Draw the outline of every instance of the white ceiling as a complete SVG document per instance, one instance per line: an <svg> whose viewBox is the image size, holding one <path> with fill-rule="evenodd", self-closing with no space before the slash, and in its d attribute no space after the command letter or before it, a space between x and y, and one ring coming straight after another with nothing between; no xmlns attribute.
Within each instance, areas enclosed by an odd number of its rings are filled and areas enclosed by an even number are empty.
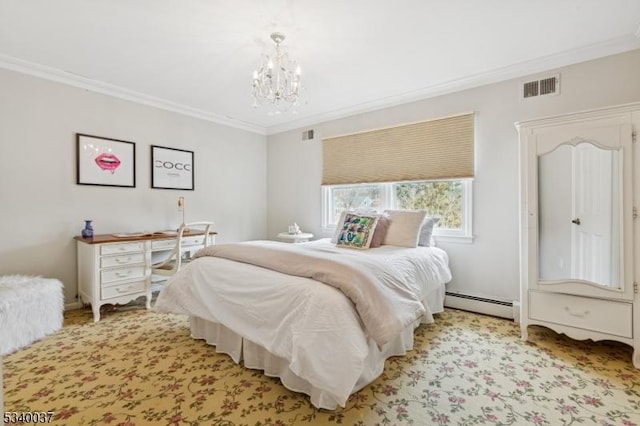
<svg viewBox="0 0 640 426"><path fill-rule="evenodd" d="M262 133L270 134L356 113L406 102L634 49L640 48L640 0L192 0L0 0L0 67L16 70ZM309 102L295 114L268 115L266 110L251 108L251 76L261 54L273 47L269 35L276 30L288 35L282 47L301 64Z"/></svg>

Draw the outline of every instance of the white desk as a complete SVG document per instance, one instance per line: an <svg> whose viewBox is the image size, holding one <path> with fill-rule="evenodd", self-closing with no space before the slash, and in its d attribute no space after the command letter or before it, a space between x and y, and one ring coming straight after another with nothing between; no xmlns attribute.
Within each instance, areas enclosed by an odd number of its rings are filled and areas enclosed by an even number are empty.
<svg viewBox="0 0 640 426"><path fill-rule="evenodd" d="M100 307L105 304L123 304L128 303L142 296L146 296L146 309L150 308L152 285L167 278L157 279L151 273L151 265L165 258L176 244L176 236L162 234L120 238L109 234L95 236L91 238L75 237L77 242L78 294L82 303L91 303L95 323L100 320ZM189 257L203 246L204 240L203 233L184 233L182 244L184 255ZM211 235L209 244L215 244L215 235Z"/></svg>
<svg viewBox="0 0 640 426"><path fill-rule="evenodd" d="M306 242L315 236L311 233L305 233L303 232L295 234L290 234L286 232L278 233L278 238L284 241L289 242L295 243Z"/></svg>

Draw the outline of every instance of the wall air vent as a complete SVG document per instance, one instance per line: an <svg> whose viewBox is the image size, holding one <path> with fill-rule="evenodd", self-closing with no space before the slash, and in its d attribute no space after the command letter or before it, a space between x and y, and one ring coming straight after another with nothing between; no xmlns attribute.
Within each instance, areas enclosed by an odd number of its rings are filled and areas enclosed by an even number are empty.
<svg viewBox="0 0 640 426"><path fill-rule="evenodd" d="M314 131L312 128L311 130L307 130L302 132L302 139L303 141L312 140L314 139Z"/></svg>
<svg viewBox="0 0 640 426"><path fill-rule="evenodd" d="M527 82L523 84L523 97L526 98L537 96L539 95L539 81L535 81Z"/></svg>
<svg viewBox="0 0 640 426"><path fill-rule="evenodd" d="M559 74L554 76L538 80L524 82L522 86L522 91L521 93L523 98L528 98L547 95L558 95L560 86L560 78Z"/></svg>

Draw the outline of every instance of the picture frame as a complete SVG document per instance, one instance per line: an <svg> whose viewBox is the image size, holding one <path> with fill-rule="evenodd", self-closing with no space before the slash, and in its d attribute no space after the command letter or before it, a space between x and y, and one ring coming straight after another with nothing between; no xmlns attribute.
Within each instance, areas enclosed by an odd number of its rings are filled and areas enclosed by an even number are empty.
<svg viewBox="0 0 640 426"><path fill-rule="evenodd" d="M151 188L156 189L190 190L194 190L194 152L188 150L151 145Z"/></svg>
<svg viewBox="0 0 640 426"><path fill-rule="evenodd" d="M127 141L79 133L76 133L76 184L81 185L124 187L134 188L136 184L136 170L135 166L136 156L135 142Z"/></svg>

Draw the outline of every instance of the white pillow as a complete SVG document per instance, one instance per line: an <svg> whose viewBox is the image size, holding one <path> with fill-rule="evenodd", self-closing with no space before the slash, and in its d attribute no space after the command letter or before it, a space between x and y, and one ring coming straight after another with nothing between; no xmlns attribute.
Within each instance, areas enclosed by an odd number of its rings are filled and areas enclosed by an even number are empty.
<svg viewBox="0 0 640 426"><path fill-rule="evenodd" d="M432 217L425 217L425 218L422 224L420 232L418 245L428 247L435 246L432 235L434 227L438 222L440 218Z"/></svg>
<svg viewBox="0 0 640 426"><path fill-rule="evenodd" d="M422 224L426 215L426 211L420 210L385 210L383 213L389 214L390 222L383 244L405 247L417 247L421 230Z"/></svg>

